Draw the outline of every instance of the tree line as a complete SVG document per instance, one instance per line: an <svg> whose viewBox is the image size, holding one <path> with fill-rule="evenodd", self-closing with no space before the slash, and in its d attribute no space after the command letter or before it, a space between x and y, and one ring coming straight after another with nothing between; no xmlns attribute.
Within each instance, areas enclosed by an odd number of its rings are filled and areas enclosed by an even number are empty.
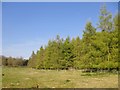
<svg viewBox="0 0 120 90"><path fill-rule="evenodd" d="M2 60L2 65L5 66L15 67L20 66L27 66L28 60L21 58L23 57L17 58L10 57L0 56L0 58L2 58L1 62Z"/></svg>
<svg viewBox="0 0 120 90"><path fill-rule="evenodd" d="M31 57L29 59L28 63L28 67L31 67L39 69L68 69L72 68L77 69L93 69L102 70L106 69L110 71L110 70L114 69L118 69L118 14L117 14L113 17L111 13L107 11L106 7L107 6L103 5L100 10L99 23L98 21L97 27L95 27L93 26L91 21L88 21L86 24L84 32L83 30L83 35L81 39L78 35L76 38L72 38L72 40L69 36L65 39L61 38L60 37L58 34L54 40L49 40L47 45L43 47L42 45L39 50L35 53L33 50Z"/></svg>
<svg viewBox="0 0 120 90"><path fill-rule="evenodd" d="M21 57L22 58L17 58L1 56L2 60L2 65L7 66L26 66L38 69L81 69L100 70L108 70L110 71L114 69L118 70L118 62L119 64L118 57L118 18L118 14L117 14L113 17L111 13L107 11L106 7L107 6L103 5L100 10L99 23L98 21L97 27L95 27L93 26L91 21L88 21L86 24L84 32L83 30L83 35L81 39L78 35L76 38L70 38L69 35L66 39L60 38L60 36L58 34L54 40L49 40L47 45L43 47L42 45L39 50L36 53L33 51L31 56L30 56L29 60L26 60Z"/></svg>

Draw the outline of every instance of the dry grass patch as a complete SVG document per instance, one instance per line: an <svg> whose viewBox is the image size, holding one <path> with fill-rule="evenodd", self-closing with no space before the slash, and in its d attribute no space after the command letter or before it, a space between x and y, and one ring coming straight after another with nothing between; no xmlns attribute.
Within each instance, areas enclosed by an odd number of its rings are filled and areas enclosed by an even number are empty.
<svg viewBox="0 0 120 90"><path fill-rule="evenodd" d="M63 70L59 71L55 70L39 70L28 68L19 68L21 67L16 68L12 68L4 67L3 70L3 72L5 75L2 80L2 87L13 88L29 88L36 87L36 85L39 85L39 88L117 88L118 86L118 75L116 74L109 74L107 73L103 74L83 73L79 70L67 70L69 71Z"/></svg>

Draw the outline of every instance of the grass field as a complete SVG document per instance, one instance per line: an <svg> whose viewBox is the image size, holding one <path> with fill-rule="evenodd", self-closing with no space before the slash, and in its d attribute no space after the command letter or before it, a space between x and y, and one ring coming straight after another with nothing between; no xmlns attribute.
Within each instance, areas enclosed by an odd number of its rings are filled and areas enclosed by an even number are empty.
<svg viewBox="0 0 120 90"><path fill-rule="evenodd" d="M9 67L3 67L2 74L3 72L4 76L2 76L2 87L5 88L29 88L36 87L38 83L39 88L117 88L118 86L118 75L116 74L103 73L99 74L91 73L83 73L79 70L69 70L67 71L63 70L59 71L55 70L38 70L30 68L23 68L19 67L15 68Z"/></svg>

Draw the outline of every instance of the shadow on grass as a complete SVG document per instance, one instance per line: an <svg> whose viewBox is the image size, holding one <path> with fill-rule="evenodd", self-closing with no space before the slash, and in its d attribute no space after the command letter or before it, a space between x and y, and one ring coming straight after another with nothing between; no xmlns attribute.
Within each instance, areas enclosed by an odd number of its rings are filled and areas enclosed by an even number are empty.
<svg viewBox="0 0 120 90"><path fill-rule="evenodd" d="M104 73L102 72L103 73L97 72L84 72L86 73L82 73L81 76L104 76L113 75L117 75L117 73L105 72Z"/></svg>

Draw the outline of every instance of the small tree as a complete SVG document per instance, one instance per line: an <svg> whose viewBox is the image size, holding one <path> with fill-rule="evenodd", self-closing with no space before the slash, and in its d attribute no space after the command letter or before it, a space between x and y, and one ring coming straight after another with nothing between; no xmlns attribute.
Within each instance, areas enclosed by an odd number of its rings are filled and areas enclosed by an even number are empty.
<svg viewBox="0 0 120 90"><path fill-rule="evenodd" d="M103 5L100 10L99 22L98 27L99 29L100 27L100 30L109 32L112 31L113 27L112 22L112 14L109 12L107 10L105 5Z"/></svg>

